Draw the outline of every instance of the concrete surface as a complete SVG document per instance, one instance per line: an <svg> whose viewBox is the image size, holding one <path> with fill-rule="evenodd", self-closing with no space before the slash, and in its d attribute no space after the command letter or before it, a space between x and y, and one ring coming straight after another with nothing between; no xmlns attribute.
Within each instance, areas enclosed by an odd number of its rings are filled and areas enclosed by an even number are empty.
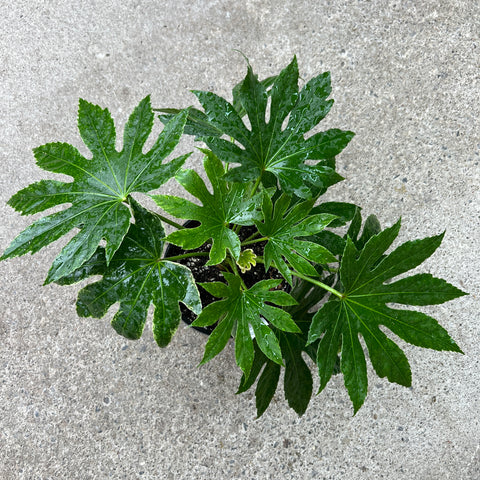
<svg viewBox="0 0 480 480"><path fill-rule="evenodd" d="M182 327L168 349L157 349L148 330L138 343L117 336L106 320L78 319L74 305L78 287L41 286L49 266L65 239L37 254L0 263L0 479L421 479L479 479L479 259L479 115L479 3L473 0L417 1L237 1L153 0L63 1L3 0L1 10L0 63L1 251L32 219L21 217L4 204L13 193L34 181L52 176L36 168L30 149L50 141L67 141L85 151L75 127L79 96L108 107L120 126L140 99L150 92L156 106L185 106L194 101L188 89L212 89L225 96L245 72L244 59L232 49L242 49L262 78L278 72L296 52L303 79L330 69L336 103L324 127L351 128L358 134L338 160L339 171L348 179L331 190L329 198L357 202L388 225L403 216L402 241L448 230L443 246L423 268L470 292L470 296L428 310L446 327L465 352L464 356L404 346L413 368L413 388L396 387L371 375L368 401L354 418L341 378L334 379L300 419L287 407L280 391L266 414L256 422L253 395L234 396L240 374L234 363L232 347L209 365L196 369L206 338ZM181 192L172 182L165 191Z"/></svg>

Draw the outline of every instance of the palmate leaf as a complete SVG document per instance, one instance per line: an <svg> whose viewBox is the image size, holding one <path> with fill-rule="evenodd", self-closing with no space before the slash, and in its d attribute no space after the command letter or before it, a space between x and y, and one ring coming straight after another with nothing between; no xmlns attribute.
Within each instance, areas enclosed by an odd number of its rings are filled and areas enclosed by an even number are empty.
<svg viewBox="0 0 480 480"><path fill-rule="evenodd" d="M335 202L326 202L316 206L311 210L310 214L329 213L338 217L329 224L329 228L341 227L352 221L352 225L356 226L357 220L361 220L361 209L357 206L351 203ZM341 255L344 250L347 236L350 236L355 244L357 232L354 236L351 227L344 237L343 237L329 230L323 230L314 235L307 237L306 240L322 245L335 255ZM366 226L366 231L370 231L368 228L371 220L367 219ZM363 233L362 240L366 238ZM372 234L377 233L372 231Z"/></svg>
<svg viewBox="0 0 480 480"><path fill-rule="evenodd" d="M290 407L299 415L304 415L312 395L313 385L312 374L301 353L305 348L306 339L296 334L289 334L276 330L285 363L284 388L285 397ZM255 393L256 401L257 417L261 416L269 406L277 389L281 371L280 365L266 357L254 341L254 360L249 375L243 374L237 394L245 392L254 384L255 380L259 377Z"/></svg>
<svg viewBox="0 0 480 480"><path fill-rule="evenodd" d="M259 375L261 375L255 390L257 418L261 416L269 406L277 388L281 369L279 364L271 360L260 350L256 341L254 341L254 357L251 369L247 375L243 373L237 394L243 393L252 387Z"/></svg>
<svg viewBox="0 0 480 480"><path fill-rule="evenodd" d="M62 278L58 283L69 284L77 282L91 275L103 275L101 280L88 285L79 292L77 307L78 314L83 317L91 316L97 318L101 318L114 303L120 302L119 309L112 321L112 325L118 333L130 339L137 339L142 335L150 303L154 304L153 325L153 335L159 346L164 347L169 343L179 324L181 317L179 302L181 302L198 315L201 310L201 302L195 282L189 269L183 265L162 259L165 232L158 216L146 210L131 198L135 222L130 228L120 247L107 266L104 249L100 247L91 259L71 274Z"/></svg>
<svg viewBox="0 0 480 480"><path fill-rule="evenodd" d="M130 226L131 212L125 201L132 192L147 192L159 187L175 174L184 163L186 156L179 157L162 166L162 161L172 152L182 134L188 111L182 111L167 124L151 149L144 154L142 149L152 129L154 115L150 105L150 98L146 96L134 110L125 126L123 150L119 153L115 148L115 130L113 121L108 110L81 100L79 104L78 127L83 140L92 153L92 159L84 158L75 147L65 143L52 143L36 148L34 152L38 166L47 171L64 174L73 177L74 181L69 183L52 180L43 180L33 184L15 194L8 203L23 214L33 214L61 204L72 203L69 208L42 218L31 225L14 240L4 253L1 259L22 255L29 252L34 253L77 227L79 231L63 249L54 261L45 283L55 281L75 270L93 255L102 239L106 241L105 256L107 264L120 245Z"/></svg>
<svg viewBox="0 0 480 480"><path fill-rule="evenodd" d="M224 170L223 165L219 159L209 151L205 150L206 156L204 162L204 167L212 186L213 193L210 193L201 177L194 170L181 170L176 177L177 181L191 194L202 202L201 206L179 197L164 195L151 195L155 202L167 212L178 218L200 221L200 226L194 228L175 231L167 237L168 241L187 250L197 248L211 239L212 243L209 260L206 266L221 263L225 258L228 249L237 261L240 254L240 238L228 225L233 224L245 226L251 225L262 216L258 208L262 198L259 192L250 199L249 194L252 187L248 184L237 184L229 185L223 178Z"/></svg>
<svg viewBox="0 0 480 480"><path fill-rule="evenodd" d="M283 195L276 201L274 208L270 196L264 195L262 206L264 222L255 221L256 225L260 233L268 239L264 252L265 271L274 263L277 268L288 282L292 285L292 275L289 265L302 274L316 276L317 272L310 262L323 263L336 262L337 260L325 247L307 240L301 240L297 237L305 237L317 234L338 217L326 213L309 215L313 205L313 201L306 201L296 205L289 209L290 197Z"/></svg>
<svg viewBox="0 0 480 480"><path fill-rule="evenodd" d="M194 135L198 138L206 136L222 136L223 132L212 125L203 111L190 107L184 130L184 133L190 135ZM242 118L246 113L239 99L238 93L242 85L240 82L232 89L233 97L233 101L232 105L239 115ZM154 109L154 111L160 112L159 118L165 124L169 122L175 114L176 115L182 110L173 108ZM272 76L261 81L261 83L265 88L269 88L273 83L276 77Z"/></svg>
<svg viewBox="0 0 480 480"><path fill-rule="evenodd" d="M296 301L287 293L281 290L272 290L280 284L280 280L262 280L246 291L242 286L240 278L231 274L223 273L229 285L221 282L213 282L200 284L211 294L222 299L207 306L191 325L201 327L219 323L208 339L202 364L210 360L223 350L234 329L236 362L244 373L248 376L253 364L254 354L253 338L255 338L261 351L273 362L282 365L282 355L279 343L277 338L267 322L282 331L293 332L301 332L286 311L269 304L280 306L295 305Z"/></svg>
<svg viewBox="0 0 480 480"><path fill-rule="evenodd" d="M342 179L327 162L319 162L315 165L304 164L306 159L319 160L330 159L342 151L353 136L353 132L334 129L317 133L305 140L304 136L327 115L334 101L327 99L331 92L329 72L311 79L299 93L298 84L298 67L295 59L276 77L270 91L258 79L249 64L246 78L235 91L236 108L224 99L210 92L194 91L205 111L202 122L189 124L188 132L200 137L223 162L241 164L227 172L226 178L231 181L242 182L261 178L263 182L273 175L278 180L283 191L304 198L310 198ZM246 111L251 126L249 130L237 112L239 104ZM226 135L236 140L238 144L222 138L216 132ZM267 122L267 105L271 97L270 112ZM282 125L288 116L288 123L282 131Z"/></svg>
<svg viewBox="0 0 480 480"><path fill-rule="evenodd" d="M341 369L346 387L356 412L362 405L367 394L367 376L365 356L359 338L360 334L366 344L372 365L378 375L396 383L407 386L411 385L411 373L408 361L401 349L383 333L379 326L383 326L410 344L437 350L461 351L445 330L432 318L421 312L394 308L387 305L391 303L410 305L430 305L442 303L466 294L445 281L426 274L418 274L389 283L391 279L412 269L432 255L441 242L443 235L404 243L388 255L384 254L398 235L400 222L376 234L366 233L364 238L369 238L360 251L348 237L340 268L340 279L343 290L342 298L333 297L315 314L309 333L309 343L320 339L317 354L317 362L320 379L320 391L324 388L332 375L339 349L341 349ZM371 219L372 229L377 230L378 225Z"/></svg>
<svg viewBox="0 0 480 480"><path fill-rule="evenodd" d="M301 333L291 333L274 329L280 345L285 365L284 384L283 388L285 397L290 407L299 415L304 415L311 398L313 389L313 382L311 370L303 357L304 352L315 362L318 341L307 345L309 327L314 313L309 313L310 308L317 304L327 294L325 290L306 282L297 279L293 288L290 293L300 303L286 308L296 323L301 328ZM255 391L257 414L259 418L269 406L277 388L280 376L280 366L265 356L254 341L255 353L254 360L249 375L243 374L237 394L247 391L254 383L258 376L258 382ZM333 278L325 280L328 284L332 283Z"/></svg>

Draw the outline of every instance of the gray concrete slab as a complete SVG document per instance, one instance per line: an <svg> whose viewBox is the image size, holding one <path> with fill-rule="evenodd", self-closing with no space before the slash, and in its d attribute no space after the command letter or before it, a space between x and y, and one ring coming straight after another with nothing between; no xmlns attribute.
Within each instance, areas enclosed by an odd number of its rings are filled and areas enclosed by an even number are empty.
<svg viewBox="0 0 480 480"><path fill-rule="evenodd" d="M341 378L334 379L301 419L286 407L280 391L264 416L256 422L253 395L234 396L240 374L232 357L232 346L211 363L197 370L206 338L182 327L169 347L160 351L148 332L134 343L117 336L106 320L78 319L74 304L79 287L41 286L59 245L48 246L38 254L0 263L0 479L377 479L479 479L479 324L478 320L480 184L479 91L479 2L460 0L407 2L369 1L184 1L53 1L5 0L2 4L0 47L1 108L0 250L30 222L4 204L13 193L30 183L50 176L35 166L31 148L52 141L66 141L82 148L75 121L79 96L108 107L120 126L140 99L150 92L155 106L186 106L193 101L188 88L213 89L224 96L243 75L246 65L235 49L243 50L262 77L277 73L297 53L303 79L327 70L332 71L335 105L324 125L352 129L358 134L338 160L340 173L348 179L331 190L329 198L356 202L388 224L403 216L402 241L448 230L442 247L427 263L424 269L469 291L472 295L430 310L456 339L466 355L432 352L405 345L414 372L410 390L371 376L369 395L365 405L354 418ZM180 193L180 189L171 182L166 190Z"/></svg>

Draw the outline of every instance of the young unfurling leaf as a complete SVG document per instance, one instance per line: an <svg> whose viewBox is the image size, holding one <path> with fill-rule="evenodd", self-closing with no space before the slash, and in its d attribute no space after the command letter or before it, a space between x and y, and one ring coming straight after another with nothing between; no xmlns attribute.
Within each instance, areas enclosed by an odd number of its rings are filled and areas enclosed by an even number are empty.
<svg viewBox="0 0 480 480"><path fill-rule="evenodd" d="M251 270L252 266L255 266L257 257L255 253L254 253L252 249L246 249L242 251L241 250L238 261L236 262L240 269L242 273L246 273L247 271Z"/></svg>

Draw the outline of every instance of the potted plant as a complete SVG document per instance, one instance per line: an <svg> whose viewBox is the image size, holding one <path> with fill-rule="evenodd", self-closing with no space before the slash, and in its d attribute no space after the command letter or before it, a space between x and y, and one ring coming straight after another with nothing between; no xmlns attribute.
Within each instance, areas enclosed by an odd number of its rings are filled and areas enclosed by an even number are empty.
<svg viewBox="0 0 480 480"><path fill-rule="evenodd" d="M298 89L298 65L295 58L278 76L259 81L248 63L246 78L234 88L232 103L210 92L193 91L204 110L193 108L159 110L165 127L148 153L143 148L156 117L147 96L130 115L124 131L123 148L119 153L115 147L115 128L109 111L80 99L77 128L92 157L85 159L73 145L51 142L33 150L39 168L73 177L73 181L42 180L19 191L7 203L23 215L41 212L58 205L71 204L68 208L39 219L15 238L0 259L33 253L74 229L75 234L50 267L45 283L71 284L97 274L103 277L80 290L76 307L80 316L102 317L113 304L120 302L111 324L117 332L130 339L138 339L143 331L149 307L153 302L153 335L160 348L168 345L183 315L188 323L209 333L201 364L213 359L233 337L236 362L243 373L238 392L247 390L258 380L255 391L258 416L264 412L275 393L283 366L285 398L298 415L304 414L312 394L312 374L303 353L315 363L322 390L334 374L342 373L355 413L367 397L366 361L361 336L376 374L404 386L411 385L411 371L405 354L378 326L382 326L411 344L437 350L462 351L438 322L424 313L391 305L434 305L465 295L461 290L427 273L403 276L431 256L440 244L444 234L405 243L387 252L399 233L400 221L382 230L376 216L369 216L363 224L359 207L350 203L321 201L327 188L343 179L335 170L335 159L355 134L337 129L310 134L332 107L330 73L317 76ZM188 154L166 161L184 133L201 141L205 180L197 171L182 168ZM163 194L150 194L172 177L197 201ZM142 194L149 194L160 208L151 212L142 205ZM174 228L166 235L164 223Z"/></svg>

